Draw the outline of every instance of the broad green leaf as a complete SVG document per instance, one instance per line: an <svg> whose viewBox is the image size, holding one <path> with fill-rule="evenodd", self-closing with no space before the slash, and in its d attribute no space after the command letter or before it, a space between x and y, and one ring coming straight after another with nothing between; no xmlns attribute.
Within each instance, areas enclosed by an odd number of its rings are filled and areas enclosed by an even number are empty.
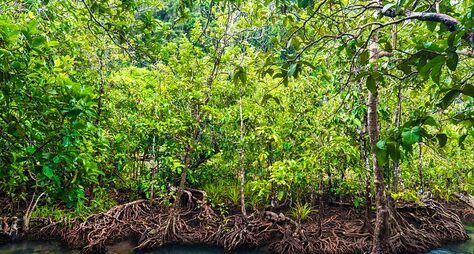
<svg viewBox="0 0 474 254"><path fill-rule="evenodd" d="M459 61L459 57L457 53L455 52L450 51L447 55L447 65L450 70L455 71L457 67Z"/></svg>
<svg viewBox="0 0 474 254"><path fill-rule="evenodd" d="M378 141L376 145L376 155L379 165L382 166L386 164L388 157L387 159L386 141L382 139Z"/></svg>
<svg viewBox="0 0 474 254"><path fill-rule="evenodd" d="M291 64L288 70L288 76L290 77L294 75L297 69L297 64L295 63L293 64Z"/></svg>
<svg viewBox="0 0 474 254"><path fill-rule="evenodd" d="M435 66L440 65L442 65L445 61L445 57L443 56L438 56L432 59L420 69L419 74L423 79L426 79Z"/></svg>
<svg viewBox="0 0 474 254"><path fill-rule="evenodd" d="M429 125L437 127L438 125L435 119L431 116L427 117L423 122L424 125Z"/></svg>
<svg viewBox="0 0 474 254"><path fill-rule="evenodd" d="M374 92L376 91L376 82L373 76L371 75L370 74L367 78L366 82L366 86L369 91L373 93Z"/></svg>
<svg viewBox="0 0 474 254"><path fill-rule="evenodd" d="M446 109L454 100L461 92L460 90L456 89L452 90L451 90L443 97L442 101L437 105L443 109Z"/></svg>
<svg viewBox="0 0 474 254"><path fill-rule="evenodd" d="M412 128L405 128L402 133L401 135L402 137L402 141L404 144L409 146L421 141L420 128L419 126L416 126Z"/></svg>
<svg viewBox="0 0 474 254"><path fill-rule="evenodd" d="M399 148L395 142L388 142L386 146L388 148L386 149L389 155L392 159L394 161L399 161L400 159L400 155L401 153Z"/></svg>
<svg viewBox="0 0 474 254"><path fill-rule="evenodd" d="M43 45L47 42L46 38L42 36L38 36L40 37L36 37L32 40L31 47L36 48L38 48Z"/></svg>
<svg viewBox="0 0 474 254"><path fill-rule="evenodd" d="M444 64L444 62L439 62L441 63L438 63L434 66L433 67L431 71L431 79L432 79L434 83L439 84L440 82L441 71L442 67Z"/></svg>
<svg viewBox="0 0 474 254"><path fill-rule="evenodd" d="M474 98L474 85L468 84L467 84L463 87L462 92L463 94L471 97Z"/></svg>

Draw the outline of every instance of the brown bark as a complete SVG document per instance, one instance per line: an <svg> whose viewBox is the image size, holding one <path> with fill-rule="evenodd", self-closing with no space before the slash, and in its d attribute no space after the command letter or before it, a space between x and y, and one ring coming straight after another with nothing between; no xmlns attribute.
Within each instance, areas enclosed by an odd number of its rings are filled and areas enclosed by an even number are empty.
<svg viewBox="0 0 474 254"><path fill-rule="evenodd" d="M402 182L400 175L401 174L399 161L394 161L393 179L392 182L392 191L394 192L398 192L398 189L399 185L403 185ZM402 106L402 88L400 84L398 87L397 101L397 105L395 119L395 127L398 128L400 127Z"/></svg>
<svg viewBox="0 0 474 254"><path fill-rule="evenodd" d="M391 8L381 13L382 15L393 18L399 16L403 16L402 20L418 20L422 21L435 22L443 24L449 31L453 32L459 30L460 24L461 24L458 20L453 17L446 14L433 12L412 12L408 10L404 12L397 13L395 10ZM472 43L474 40L474 31L468 29L462 38L468 43Z"/></svg>
<svg viewBox="0 0 474 254"><path fill-rule="evenodd" d="M365 205L364 210L365 214L364 219L364 225L363 227L365 231L372 231L370 223L371 221L371 209L372 205L371 192L371 185L370 168L369 153L367 147L367 141L366 137L367 129L367 115L364 115L363 124L362 129L360 134L362 158L364 162L365 168Z"/></svg>
<svg viewBox="0 0 474 254"><path fill-rule="evenodd" d="M240 98L239 102L240 124L240 173L239 171L240 179L240 193L241 211L242 215L246 217L247 215L245 205L245 172L244 149L243 145L244 145L243 141L244 135L243 114L242 103L242 87L240 87Z"/></svg>
<svg viewBox="0 0 474 254"><path fill-rule="evenodd" d="M424 191L424 187L423 170L423 157L422 153L423 147L422 143L419 143L419 169L420 187L420 192L423 193Z"/></svg>
<svg viewBox="0 0 474 254"><path fill-rule="evenodd" d="M181 206L181 197L183 193L185 184L186 182L187 173L189 168L190 162L191 145L187 145L185 150L185 154L183 159L184 163L183 172L182 170L180 182L176 195L176 198L173 204L173 209L174 207L175 211L179 209Z"/></svg>
<svg viewBox="0 0 474 254"><path fill-rule="evenodd" d="M373 238L373 243L372 254L386 254L393 253L389 239L389 213L387 205L385 190L383 169L379 163L376 153L376 145L379 140L378 106L378 84L376 83L373 91L369 91L368 100L368 106L367 121L368 131L371 148L371 153L374 175L375 197L375 201L377 209L376 215L375 228ZM376 32L371 42L369 50L371 60L376 60L378 53L378 32ZM374 71L378 70L376 63L374 65Z"/></svg>
<svg viewBox="0 0 474 254"><path fill-rule="evenodd" d="M155 178L158 165L156 159L156 145L155 147L156 141L156 136L153 136L152 152L153 154L152 160L153 162L152 166L151 179L152 185L151 183L150 190L150 200L153 200L154 198L154 193L155 191L154 186L154 182L153 182Z"/></svg>
<svg viewBox="0 0 474 254"><path fill-rule="evenodd" d="M392 253L389 240L389 222L388 224L389 214L385 194L384 178L383 173L383 169L379 164L376 154L375 146L379 140L379 132L377 112L378 102L378 93L377 89L373 92L369 92L368 105L368 129L370 141L372 148L371 154L372 158L374 175L375 199L377 209L374 234L373 239L373 245L372 254L383 254Z"/></svg>

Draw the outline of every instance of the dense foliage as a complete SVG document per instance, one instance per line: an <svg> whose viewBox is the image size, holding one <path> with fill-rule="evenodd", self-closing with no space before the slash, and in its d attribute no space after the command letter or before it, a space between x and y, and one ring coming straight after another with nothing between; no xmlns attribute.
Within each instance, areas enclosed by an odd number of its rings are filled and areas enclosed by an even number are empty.
<svg viewBox="0 0 474 254"><path fill-rule="evenodd" d="M421 1L299 0L255 1L225 0L184 1L152 0L82 0L78 1L36 0L7 1L0 2L0 195L7 197L16 205L29 200L32 193L45 193L45 202L84 213L107 208L113 204L112 197L125 192L149 198L172 196L183 175L187 187L205 190L215 206L226 212L240 204L242 183L247 210L286 204L301 210L321 195L352 202L355 207L363 206L366 182L372 185L372 163L379 164L383 171L386 188L393 198L416 201L427 194L451 200L453 192L474 193L474 87L473 83L474 7L471 1ZM367 94L378 92L378 121L380 137L371 148L367 131ZM452 20L440 20L414 16L420 13L447 14ZM372 47L375 33L378 50L375 56ZM370 155L372 149L377 157L374 163Z"/></svg>

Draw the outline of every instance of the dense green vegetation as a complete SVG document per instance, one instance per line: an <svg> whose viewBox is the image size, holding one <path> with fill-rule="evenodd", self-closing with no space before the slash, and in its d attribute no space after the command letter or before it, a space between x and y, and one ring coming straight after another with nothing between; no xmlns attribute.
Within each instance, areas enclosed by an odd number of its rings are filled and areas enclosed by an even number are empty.
<svg viewBox="0 0 474 254"><path fill-rule="evenodd" d="M326 197L360 207L375 196L378 212L386 208L386 194L397 200L419 201L426 196L453 199L453 193L474 193L474 51L474 4L467 0L450 1L410 0L389 1L331 0L283 0L269 1L211 0L196 1L148 0L17 0L0 2L0 196L9 198L11 213L32 199L42 197L35 215L62 216L67 212L83 216L115 205L116 197L128 192L129 198L156 198L168 200L169 195L180 197L184 186L206 191L214 207L227 214L238 208L244 214L251 210L287 205L298 220L305 218L319 198Z"/></svg>

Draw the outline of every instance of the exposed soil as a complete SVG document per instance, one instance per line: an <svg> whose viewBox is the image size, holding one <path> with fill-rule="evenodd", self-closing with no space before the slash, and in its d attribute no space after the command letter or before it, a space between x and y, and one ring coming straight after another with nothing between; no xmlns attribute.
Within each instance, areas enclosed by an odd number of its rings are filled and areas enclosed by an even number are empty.
<svg viewBox="0 0 474 254"><path fill-rule="evenodd" d="M282 213L267 211L255 211L246 218L239 215L222 216L215 213L206 201L203 192L188 192L185 196L187 207L179 210L164 206L158 202L152 202L148 200L138 200L116 206L106 212L92 215L85 220L51 222L47 220L33 220L28 234L24 234L19 223L19 238L25 237L40 239L59 238L70 248L79 248L84 253L97 253L104 252L107 245L126 239L135 243L136 249L154 248L170 244L205 244L223 247L227 252L243 247L266 247L274 253L364 253L370 250L372 242L371 227L364 227L363 210L344 206L327 204L320 214L315 213L308 219L299 223ZM399 203L391 213L391 245L399 253L417 253L424 252L450 242L466 240L467 236L464 231L461 219L472 219L474 211L461 204L447 204L432 200L425 200L423 205L411 203ZM5 217L8 225L13 219Z"/></svg>

